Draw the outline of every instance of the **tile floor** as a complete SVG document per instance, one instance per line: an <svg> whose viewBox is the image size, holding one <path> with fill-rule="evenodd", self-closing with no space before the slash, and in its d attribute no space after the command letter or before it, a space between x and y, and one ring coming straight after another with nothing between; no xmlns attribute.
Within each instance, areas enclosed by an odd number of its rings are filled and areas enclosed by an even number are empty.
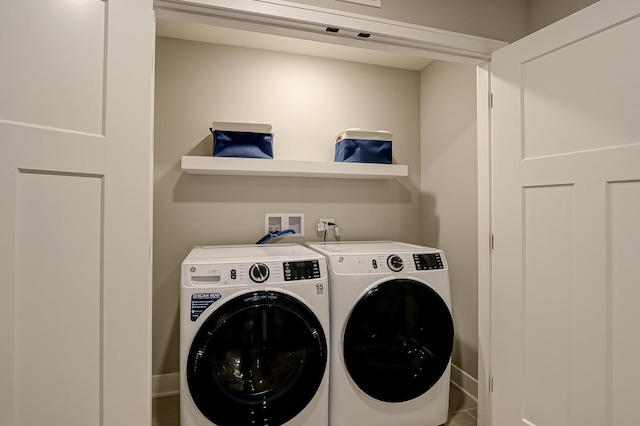
<svg viewBox="0 0 640 426"><path fill-rule="evenodd" d="M450 393L450 413L449 418L445 426L477 426L477 403L454 386L451 386ZM152 407L153 426L179 426L180 422L179 413L179 395L158 398L154 398Z"/></svg>
<svg viewBox="0 0 640 426"><path fill-rule="evenodd" d="M456 387L451 385L450 389L449 418L445 426L477 426L477 414L478 410L476 401L472 399Z"/></svg>

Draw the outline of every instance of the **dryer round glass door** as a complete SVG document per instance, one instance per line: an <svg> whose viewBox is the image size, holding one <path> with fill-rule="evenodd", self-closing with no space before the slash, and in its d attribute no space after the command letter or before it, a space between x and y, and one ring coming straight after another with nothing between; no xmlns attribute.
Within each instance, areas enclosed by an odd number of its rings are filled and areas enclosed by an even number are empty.
<svg viewBox="0 0 640 426"><path fill-rule="evenodd" d="M454 333L452 316L444 300L431 288L416 281L405 279L395 279L380 284L366 293L357 303L350 314L344 331L343 354L346 368L353 381L363 392L376 399L387 402L401 402L413 399L423 394L436 384L448 366L452 351Z"/></svg>
<svg viewBox="0 0 640 426"><path fill-rule="evenodd" d="M188 356L186 373L189 390L196 405L203 415L217 426L270 425L281 425L292 419L308 405L320 387L327 364L327 345L325 335L319 320L309 308L295 298L282 293L270 291L257 291L234 298L220 307L205 321L193 340Z"/></svg>

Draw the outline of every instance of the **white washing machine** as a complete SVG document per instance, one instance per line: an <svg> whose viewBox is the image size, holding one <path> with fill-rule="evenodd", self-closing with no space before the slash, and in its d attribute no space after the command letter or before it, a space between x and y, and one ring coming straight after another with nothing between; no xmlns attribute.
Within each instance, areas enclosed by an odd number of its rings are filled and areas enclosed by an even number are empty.
<svg viewBox="0 0 640 426"><path fill-rule="evenodd" d="M299 244L195 247L183 261L181 275L180 327L181 401L181 426L242 426L249 425L324 426L328 424L329 318L328 280L325 257Z"/></svg>
<svg viewBox="0 0 640 426"><path fill-rule="evenodd" d="M331 304L331 327L330 426L436 426L447 422L451 357L454 335L447 261L442 250L403 243L382 241L375 242L307 243L307 246L325 255L328 263Z"/></svg>

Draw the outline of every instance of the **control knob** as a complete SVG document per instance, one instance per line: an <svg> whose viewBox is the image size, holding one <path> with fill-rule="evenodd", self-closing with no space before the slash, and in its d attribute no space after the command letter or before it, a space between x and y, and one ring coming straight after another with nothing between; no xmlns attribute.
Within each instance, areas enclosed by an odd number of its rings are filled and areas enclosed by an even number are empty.
<svg viewBox="0 0 640 426"><path fill-rule="evenodd" d="M260 283L264 282L268 279L269 275L269 269L266 264L260 263L256 263L251 266L249 271L249 275L252 281L256 283Z"/></svg>
<svg viewBox="0 0 640 426"><path fill-rule="evenodd" d="M403 262L401 257L397 255L393 254L395 255L390 255L387 259L387 264L392 271L397 272L401 271L403 268Z"/></svg>

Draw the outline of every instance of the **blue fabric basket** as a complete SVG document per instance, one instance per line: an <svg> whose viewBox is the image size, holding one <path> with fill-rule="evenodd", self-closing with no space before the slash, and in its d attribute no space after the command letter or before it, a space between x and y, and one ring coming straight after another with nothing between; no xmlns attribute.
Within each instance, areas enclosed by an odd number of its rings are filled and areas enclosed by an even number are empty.
<svg viewBox="0 0 640 426"><path fill-rule="evenodd" d="M210 129L213 135L213 157L220 157L260 158L269 159L273 159L273 134L269 133L261 133L238 131L216 130Z"/></svg>
<svg viewBox="0 0 640 426"><path fill-rule="evenodd" d="M386 164L392 164L392 141L387 141L360 139L342 139L335 144L335 162L342 162L378 163Z"/></svg>

